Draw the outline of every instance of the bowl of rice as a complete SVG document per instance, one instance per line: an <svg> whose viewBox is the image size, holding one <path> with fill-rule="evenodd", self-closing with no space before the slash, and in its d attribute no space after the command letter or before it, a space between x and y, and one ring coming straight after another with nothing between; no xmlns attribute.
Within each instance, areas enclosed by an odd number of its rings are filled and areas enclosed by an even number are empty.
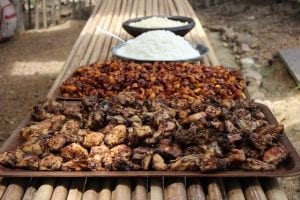
<svg viewBox="0 0 300 200"><path fill-rule="evenodd" d="M172 32L163 30L157 30L155 31L149 31L142 34L138 36L123 43L118 44L112 48L112 53L114 57L119 58L124 60L145 61L150 61L148 62L157 61L195 61L199 60L208 52L208 48L204 45L187 41L183 37L176 35Z"/></svg>
<svg viewBox="0 0 300 200"><path fill-rule="evenodd" d="M131 19L126 21L122 24L122 26L128 33L134 37L135 37L143 33L148 31L159 30L167 30L172 32L176 34L177 35L183 36L189 32L193 27L194 29L195 24L194 20L192 18L181 16L146 16L148 17L143 17Z"/></svg>

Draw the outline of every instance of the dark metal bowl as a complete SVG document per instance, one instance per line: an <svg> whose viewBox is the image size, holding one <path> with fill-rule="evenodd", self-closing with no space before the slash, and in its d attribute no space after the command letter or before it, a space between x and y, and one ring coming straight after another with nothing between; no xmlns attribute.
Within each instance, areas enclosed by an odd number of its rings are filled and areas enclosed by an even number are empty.
<svg viewBox="0 0 300 200"><path fill-rule="evenodd" d="M148 31L159 30L167 30L172 32L177 35L183 36L187 34L193 27L194 29L195 24L194 20L192 18L181 16L154 16L157 17L165 17L171 20L174 20L184 22L188 22L188 24L186 25L175 27L169 27L163 28L165 27L157 28L141 28L129 26L129 24L133 22L137 22L148 18L155 17L153 16L146 16L148 17L143 17L131 19L124 22L123 22L122 26L127 32L128 33L134 37L135 37L143 33Z"/></svg>
<svg viewBox="0 0 300 200"><path fill-rule="evenodd" d="M207 47L201 44L189 42L193 48L197 50L199 52L200 56L188 58L189 59L185 59L169 60L157 60L149 59L145 60L128 57L120 55L117 52L118 49L122 47L122 46L126 44L127 43L121 43L113 47L112 48L111 50L114 57L119 58L125 60L141 61L144 62L162 61L174 62L181 61L194 61L201 60L202 58L209 50Z"/></svg>

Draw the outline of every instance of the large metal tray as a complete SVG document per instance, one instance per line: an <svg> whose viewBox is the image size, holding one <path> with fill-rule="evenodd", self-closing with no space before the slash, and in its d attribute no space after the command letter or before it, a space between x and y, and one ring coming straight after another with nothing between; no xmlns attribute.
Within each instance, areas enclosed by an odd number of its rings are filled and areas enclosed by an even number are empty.
<svg viewBox="0 0 300 200"><path fill-rule="evenodd" d="M203 173L195 171L96 171L98 172L90 171L73 172L61 171L53 171L49 172L41 171L36 171L17 169L7 167L0 165L0 176L9 177L159 177L163 176L170 177L280 177L293 176L300 175L300 158L296 151L287 137L284 133L280 139L280 141L287 149L290 153L289 157L279 168L274 171L268 172L247 171L241 170L236 170L216 171L209 173ZM30 116L28 116L11 135L6 141L4 145L0 148L0 152L12 150L14 149L23 142L23 140L20 135L20 130L27 125L30 120ZM267 119L272 125L278 123L276 119L268 107L262 104L258 104L261 108Z"/></svg>

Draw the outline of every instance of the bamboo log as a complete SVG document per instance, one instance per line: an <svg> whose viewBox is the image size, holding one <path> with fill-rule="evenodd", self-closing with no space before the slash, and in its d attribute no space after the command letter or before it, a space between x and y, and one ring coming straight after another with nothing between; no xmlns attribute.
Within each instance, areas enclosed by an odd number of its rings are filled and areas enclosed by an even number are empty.
<svg viewBox="0 0 300 200"><path fill-rule="evenodd" d="M103 179L102 182L100 191L99 196L99 200L111 200L112 198L111 185L109 180L105 179Z"/></svg>
<svg viewBox="0 0 300 200"><path fill-rule="evenodd" d="M36 197L35 195L34 200L50 200L52 195L54 186L55 185L55 181L56 180L48 178L50 179L44 179L44 180L41 186L39 187L37 192L36 193Z"/></svg>
<svg viewBox="0 0 300 200"><path fill-rule="evenodd" d="M232 178L228 179L224 179L225 183L226 181L225 188L228 200L244 200L245 198L239 182L237 179Z"/></svg>
<svg viewBox="0 0 300 200"><path fill-rule="evenodd" d="M166 186L164 192L164 199L169 200L185 200L187 199L186 188L185 190L184 179L182 178L167 178L169 179L165 179Z"/></svg>
<svg viewBox="0 0 300 200"><path fill-rule="evenodd" d="M82 198L83 191L85 186L85 178L82 178L78 179L72 179L71 185L69 189L69 194L68 192L67 200L81 200Z"/></svg>
<svg viewBox="0 0 300 200"><path fill-rule="evenodd" d="M285 193L282 188L278 182L279 181L275 178L263 178L259 180L263 188L268 199L277 200L286 200L288 199Z"/></svg>
<svg viewBox="0 0 300 200"><path fill-rule="evenodd" d="M36 191L37 193L37 188L40 180L36 178L32 178L34 179L31 179L30 183L25 192L23 196L22 200L32 200L32 199L35 195Z"/></svg>
<svg viewBox="0 0 300 200"><path fill-rule="evenodd" d="M263 190L259 182L256 178L244 178L246 179L242 179L241 184L242 182L242 187L244 191L245 197L245 199L250 200L267 200L267 199Z"/></svg>
<svg viewBox="0 0 300 200"><path fill-rule="evenodd" d="M163 187L162 182L163 184L163 179L161 178L151 178L150 181L150 192L149 197L150 195L149 199L154 200L163 200Z"/></svg>
<svg viewBox="0 0 300 200"><path fill-rule="evenodd" d="M93 178L88 178L87 181L86 185L86 189L83 195L83 196L82 200L98 200L99 198L99 196L98 191L100 187L100 183L99 179Z"/></svg>
<svg viewBox="0 0 300 200"><path fill-rule="evenodd" d="M187 181L187 198L190 200L205 200L206 198L200 179L196 178L188 178Z"/></svg>
<svg viewBox="0 0 300 200"><path fill-rule="evenodd" d="M131 181L132 180L123 178L121 179L122 178L118 179L116 188L115 193L115 200L131 200Z"/></svg>
<svg viewBox="0 0 300 200"><path fill-rule="evenodd" d="M8 185L9 180L7 179L9 178L2 178L0 182L0 200L3 195Z"/></svg>
<svg viewBox="0 0 300 200"><path fill-rule="evenodd" d="M219 184L217 179L215 178L211 179L210 178L208 185L208 199L211 200L222 200L223 198L222 192Z"/></svg>
<svg viewBox="0 0 300 200"><path fill-rule="evenodd" d="M47 5L46 0L44 0L42 1L43 9L43 22L44 28L45 28L49 27L47 25Z"/></svg>
<svg viewBox="0 0 300 200"><path fill-rule="evenodd" d="M3 195L2 199L7 199L20 200L22 197L24 193L26 184L29 180L25 178L16 178L12 179L7 187L7 188L4 194Z"/></svg>
<svg viewBox="0 0 300 200"><path fill-rule="evenodd" d="M136 181L136 183L133 194L132 195L132 200L146 200L147 198L147 179L141 178L137 178Z"/></svg>
<svg viewBox="0 0 300 200"><path fill-rule="evenodd" d="M66 179L59 179L57 182L56 186L53 192L52 197L51 199L54 200L65 200L67 198L68 192L68 188L70 184L70 180Z"/></svg>

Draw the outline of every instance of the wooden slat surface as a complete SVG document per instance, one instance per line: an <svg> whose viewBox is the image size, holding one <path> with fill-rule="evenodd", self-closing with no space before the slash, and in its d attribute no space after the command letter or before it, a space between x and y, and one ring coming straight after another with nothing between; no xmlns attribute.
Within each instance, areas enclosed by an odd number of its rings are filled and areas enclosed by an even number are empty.
<svg viewBox="0 0 300 200"><path fill-rule="evenodd" d="M194 178L140 178L136 179L92 178L66 179L45 179L41 178L29 179L13 179L3 178L0 183L0 198L7 199L14 197L13 199L56 199L79 200L83 199L116 200L132 200L138 200L149 199L153 200L168 199L188 199L192 200L201 199L228 199L233 200L242 199L288 199L275 178L267 179L236 179L232 178L228 179ZM194 18L196 26L185 38L208 46L210 50L203 62L208 65L218 65L219 62L198 18L187 0L100 0L96 2L94 10L73 47L63 67L54 84L48 93L48 97L53 97L55 91L62 81L66 79L78 66L109 58L111 57L110 48L119 42L105 35L99 31L99 28L107 30L125 39L131 38L121 27L122 21L136 17L142 17L148 15L183 15Z"/></svg>

